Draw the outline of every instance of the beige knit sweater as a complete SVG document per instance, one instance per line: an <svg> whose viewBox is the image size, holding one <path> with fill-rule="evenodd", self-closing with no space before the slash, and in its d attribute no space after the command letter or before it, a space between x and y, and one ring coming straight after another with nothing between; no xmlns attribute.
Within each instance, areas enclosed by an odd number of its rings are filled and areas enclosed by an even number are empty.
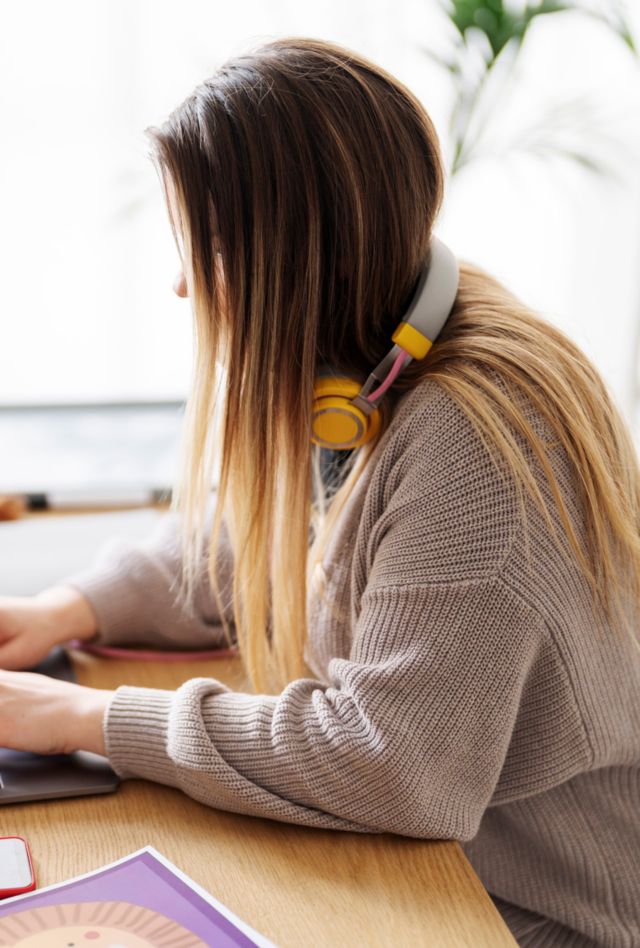
<svg viewBox="0 0 640 948"><path fill-rule="evenodd" d="M561 557L541 516L530 506L531 547L526 551L511 487L499 475L467 417L434 381L427 379L399 400L393 422L379 443L337 527L325 560L332 611L310 597L308 662L316 677L293 681L277 696L236 693L209 676L190 680L175 692L124 686L116 691L104 722L110 762L123 778L141 777L174 786L213 807L316 827L458 840L521 946L640 946L640 655L592 609L588 587L571 558ZM112 541L89 568L65 579L89 598L99 619L98 643L148 643L181 648L225 643L213 597L205 579L198 593L196 616L181 615L170 588L181 567L174 514L169 514L144 544ZM552 460L581 537L585 536L571 470L557 448ZM232 559L225 534L219 552L229 602ZM551 497L532 458L531 463L547 498ZM529 413L541 436L545 433L541 420ZM637 621L638 603L628 604Z"/></svg>

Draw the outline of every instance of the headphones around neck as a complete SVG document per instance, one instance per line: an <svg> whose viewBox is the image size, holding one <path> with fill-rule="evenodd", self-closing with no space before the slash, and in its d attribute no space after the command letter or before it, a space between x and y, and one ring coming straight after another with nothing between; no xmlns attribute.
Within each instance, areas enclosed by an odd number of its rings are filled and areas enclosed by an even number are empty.
<svg viewBox="0 0 640 948"><path fill-rule="evenodd" d="M353 379L334 375L330 366L323 364L315 381L312 415L312 442L319 446L336 450L349 450L365 444L375 436L380 426L379 402L394 380L413 358L421 360L426 356L443 327L451 311L457 294L459 279L458 263L452 251L436 237L432 237L429 263L423 268L412 300L404 317L392 335L394 345L370 374L364 385Z"/></svg>

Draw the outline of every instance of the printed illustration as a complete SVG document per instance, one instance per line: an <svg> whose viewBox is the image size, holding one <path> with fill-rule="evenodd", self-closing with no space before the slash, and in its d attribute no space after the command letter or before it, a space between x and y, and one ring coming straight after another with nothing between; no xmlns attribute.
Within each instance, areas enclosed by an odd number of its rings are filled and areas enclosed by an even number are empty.
<svg viewBox="0 0 640 948"><path fill-rule="evenodd" d="M123 901L109 901L54 905L17 912L0 919L0 945L15 948L207 948L205 942L181 925L155 911Z"/></svg>

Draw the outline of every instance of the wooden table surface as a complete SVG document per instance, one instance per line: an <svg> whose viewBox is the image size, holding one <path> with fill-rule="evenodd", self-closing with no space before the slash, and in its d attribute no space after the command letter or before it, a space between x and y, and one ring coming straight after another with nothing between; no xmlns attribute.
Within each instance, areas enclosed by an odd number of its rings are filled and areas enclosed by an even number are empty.
<svg viewBox="0 0 640 948"><path fill-rule="evenodd" d="M315 829L215 810L193 800L178 790L140 780L124 781L115 794L33 803L0 806L0 835L26 836L32 849L39 887L98 868L150 843L239 916L281 948L355 946L365 948L432 946L439 948L497 948L517 945L456 841L418 840L386 834L364 834ZM239 658L223 658L207 662L148 663L99 658L80 651L71 651L79 683L106 689L123 684L174 689L187 679L210 675L239 690L247 690Z"/></svg>

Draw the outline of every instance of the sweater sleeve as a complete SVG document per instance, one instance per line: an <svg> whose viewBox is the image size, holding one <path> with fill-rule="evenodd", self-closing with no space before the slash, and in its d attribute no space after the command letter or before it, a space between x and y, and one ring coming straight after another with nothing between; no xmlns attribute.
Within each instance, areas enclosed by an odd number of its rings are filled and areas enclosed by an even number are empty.
<svg viewBox="0 0 640 948"><path fill-rule="evenodd" d="M182 559L179 538L179 516L169 511L146 539L136 543L116 537L102 547L91 564L81 571L64 577L59 583L76 588L89 602L98 620L98 630L91 644L127 645L147 644L179 649L225 647L227 643L216 602L205 568L202 572L195 589L193 610L188 612L177 599ZM231 600L233 557L225 522L223 518L217 557L223 611L233 630ZM209 534L215 511L216 495L213 491L206 510L205 540Z"/></svg>
<svg viewBox="0 0 640 948"><path fill-rule="evenodd" d="M524 685L545 633L543 620L498 577L444 584L377 585L363 592L348 658L333 658L328 665L327 683L305 678L291 682L279 696L234 693L216 679L200 678L188 681L175 692L122 686L116 691L104 718L105 740L110 761L122 778L141 777L177 787L194 798L216 808L317 827L364 832L390 832L420 838L472 839L495 789L511 738Z"/></svg>

